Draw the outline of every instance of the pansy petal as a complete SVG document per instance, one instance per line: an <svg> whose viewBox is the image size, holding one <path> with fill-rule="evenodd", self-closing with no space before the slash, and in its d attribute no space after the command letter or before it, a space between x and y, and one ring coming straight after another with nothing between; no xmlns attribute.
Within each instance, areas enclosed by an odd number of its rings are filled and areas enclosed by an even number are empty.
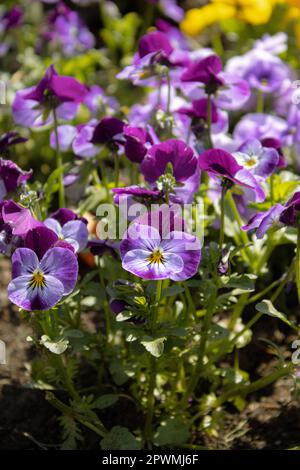
<svg viewBox="0 0 300 470"><path fill-rule="evenodd" d="M48 310L58 303L64 294L64 289L62 283L54 277L50 276L45 276L45 285L43 288L39 287L34 288L30 287L30 282L33 278L30 274L25 276L21 276L16 278L11 281L8 287L8 296L11 301L18 306L26 310L32 311L35 310Z"/></svg>
<svg viewBox="0 0 300 470"><path fill-rule="evenodd" d="M52 276L60 280L63 285L64 289L64 295L69 294L74 288L77 280L78 272L78 263L76 255L70 250L63 248L57 247L48 250L43 257L41 261L40 266L43 272L47 275Z"/></svg>
<svg viewBox="0 0 300 470"><path fill-rule="evenodd" d="M37 256L34 251L28 248L18 248L12 256L12 277L13 279L17 277L27 275L32 273L39 265L39 260Z"/></svg>
<svg viewBox="0 0 300 470"><path fill-rule="evenodd" d="M170 277L172 273L181 271L183 267L183 262L180 256L176 254L170 253L166 253L165 262L155 263L149 262L148 258L151 253L145 250L136 249L131 251L127 252L123 259L122 264L123 268L128 271L144 279L153 280L165 279Z"/></svg>
<svg viewBox="0 0 300 470"><path fill-rule="evenodd" d="M77 247L77 251L82 251L86 247L88 240L88 231L87 227L85 223L79 220L75 220L66 223L62 228L62 234L64 239L73 245L70 241L75 241Z"/></svg>

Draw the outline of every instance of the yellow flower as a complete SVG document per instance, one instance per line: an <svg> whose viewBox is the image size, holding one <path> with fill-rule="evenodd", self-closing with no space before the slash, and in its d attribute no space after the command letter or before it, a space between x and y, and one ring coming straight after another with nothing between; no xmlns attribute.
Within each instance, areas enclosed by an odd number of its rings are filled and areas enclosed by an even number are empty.
<svg viewBox="0 0 300 470"><path fill-rule="evenodd" d="M235 8L229 5L221 4L220 5L214 4L209 4L201 8L195 8L188 11L187 12L180 26L182 31L188 35L193 36L199 34L202 30L211 25L219 21L225 20L231 18L235 15Z"/></svg>
<svg viewBox="0 0 300 470"><path fill-rule="evenodd" d="M187 12L180 26L183 32L192 36L199 34L204 29L212 24L232 18L235 18L255 25L267 23L271 17L274 0L212 0L211 3L201 8L192 9Z"/></svg>

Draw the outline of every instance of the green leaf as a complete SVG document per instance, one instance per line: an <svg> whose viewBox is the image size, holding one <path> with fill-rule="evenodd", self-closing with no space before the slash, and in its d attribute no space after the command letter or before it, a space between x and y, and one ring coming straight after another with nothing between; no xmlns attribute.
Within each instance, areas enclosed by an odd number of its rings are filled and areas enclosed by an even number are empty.
<svg viewBox="0 0 300 470"><path fill-rule="evenodd" d="M119 395L107 394L105 395L103 395L95 400L93 404L93 408L96 408L101 410L109 407L116 403L119 399Z"/></svg>
<svg viewBox="0 0 300 470"><path fill-rule="evenodd" d="M68 347L69 343L69 341L65 339L62 338L56 341L51 340L48 335L43 335L41 338L40 343L45 347L51 352L55 354L59 355L65 352Z"/></svg>
<svg viewBox="0 0 300 470"><path fill-rule="evenodd" d="M166 337L162 337L154 339L150 337L146 337L146 339L142 340L141 343L149 353L155 357L159 357L163 354L164 348L164 342L167 338Z"/></svg>
<svg viewBox="0 0 300 470"><path fill-rule="evenodd" d="M252 274L247 274L239 275L235 274L229 277L223 276L221 279L224 286L224 287L231 288L235 288L235 289L232 293L233 295L237 295L241 293L254 291L255 289L255 282L257 278L258 277Z"/></svg>
<svg viewBox="0 0 300 470"><path fill-rule="evenodd" d="M172 296L178 295L183 292L185 291L184 287L178 285L174 285L169 287L162 292L162 298L164 298Z"/></svg>
<svg viewBox="0 0 300 470"><path fill-rule="evenodd" d="M185 422L179 417L169 417L166 421L162 422L160 426L155 434L154 439L155 444L160 446L169 445L179 445L184 444L188 440L190 435L189 424Z"/></svg>
<svg viewBox="0 0 300 470"><path fill-rule="evenodd" d="M125 427L118 426L114 426L110 431L108 435L102 440L100 445L103 450L141 450L141 443L137 441L133 434Z"/></svg>
<svg viewBox="0 0 300 470"><path fill-rule="evenodd" d="M286 316L281 312L278 311L274 306L270 300L263 300L263 301L255 305L256 310L262 313L279 319L288 325L292 328L299 332L299 328L288 320Z"/></svg>

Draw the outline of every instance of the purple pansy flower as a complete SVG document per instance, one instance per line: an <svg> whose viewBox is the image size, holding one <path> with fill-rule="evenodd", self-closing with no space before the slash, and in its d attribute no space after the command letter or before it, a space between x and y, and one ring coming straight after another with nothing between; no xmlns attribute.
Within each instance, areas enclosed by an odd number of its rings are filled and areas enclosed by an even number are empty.
<svg viewBox="0 0 300 470"><path fill-rule="evenodd" d="M207 172L211 176L220 177L229 180L233 183L238 185L244 187L250 198L254 197L256 202L261 202L265 199L265 195L264 191L257 181L253 174L249 171L241 166L231 154L221 149L211 149L202 153L199 157L199 165L200 169Z"/></svg>
<svg viewBox="0 0 300 470"><path fill-rule="evenodd" d="M44 221L45 225L53 231L57 235L60 240L63 240L69 244L74 248L75 252L81 251L87 246L88 238L88 230L86 225L83 221L79 220L71 220L66 222L62 224L54 218L50 217Z"/></svg>
<svg viewBox="0 0 300 470"><path fill-rule="evenodd" d="M183 18L184 14L184 10L178 5L176 0L147 0L149 4L150 3L153 4L157 4L165 15L171 19L176 22L180 22Z"/></svg>
<svg viewBox="0 0 300 470"><path fill-rule="evenodd" d="M255 49L247 53L243 56L236 56L229 60L226 66L226 71L234 75L247 81L252 89L259 90L264 93L278 93L282 87L285 80L290 78L291 73L287 65L279 58L265 50L260 50L256 48Z"/></svg>
<svg viewBox="0 0 300 470"><path fill-rule="evenodd" d="M277 163L278 168L285 168L287 165L282 149L282 144L280 139L271 137L269 138L265 138L261 140L261 145L262 143L263 147L272 148L276 150L277 150L279 156L278 165Z"/></svg>
<svg viewBox="0 0 300 470"><path fill-rule="evenodd" d="M9 154L10 147L17 144L26 142L28 139L24 137L22 137L16 132L9 132L0 136L0 155L7 157Z"/></svg>
<svg viewBox="0 0 300 470"><path fill-rule="evenodd" d="M174 49L169 39L168 35L160 31L153 31L141 37L139 42L138 51L135 55L132 64L124 68L117 76L118 79L130 79L135 84L153 84L153 80L148 81L152 76L156 75L157 71L156 64L172 65L173 66L181 65L186 59L183 53L183 57Z"/></svg>
<svg viewBox="0 0 300 470"><path fill-rule="evenodd" d="M93 35L86 26L77 12L73 11L60 1L56 8L49 13L47 29L42 35L43 35L45 39L52 41L58 44L62 49L65 56L70 57L78 53L84 52L92 48L95 43L95 39Z"/></svg>
<svg viewBox="0 0 300 470"><path fill-rule="evenodd" d="M77 130L75 126L70 125L66 124L67 125L61 125L57 127L58 140L60 151L64 152L68 151L71 147L72 143L77 135ZM53 131L50 136L50 146L54 149L56 149L56 136L54 131Z"/></svg>
<svg viewBox="0 0 300 470"><path fill-rule="evenodd" d="M284 210L282 212L279 219L282 224L289 226L296 226L298 222L300 207L300 191L297 191L287 202L284 206Z"/></svg>
<svg viewBox="0 0 300 470"><path fill-rule="evenodd" d="M0 33L5 32L6 32L10 29L20 26L22 22L23 17L23 13L20 7L19 6L15 6L9 10L4 13L0 18Z"/></svg>
<svg viewBox="0 0 300 470"><path fill-rule="evenodd" d="M168 164L172 164L173 172L172 176L175 180L175 185L179 183L180 187L174 187L175 195L178 199L185 203L191 202L194 194L199 188L200 180L200 173L197 164L197 158L192 149L182 141L175 139L170 139L162 143L153 145L148 152L141 165L141 170L145 177L145 179L155 187L161 190L158 180L164 174ZM171 199L174 198L170 192Z"/></svg>
<svg viewBox="0 0 300 470"><path fill-rule="evenodd" d="M235 140L241 144L248 139L255 138L259 140L266 138L277 138L282 139L288 129L287 122L283 119L279 117L267 114L258 113L254 113L243 116L236 126L234 130L233 136Z"/></svg>
<svg viewBox="0 0 300 470"><path fill-rule="evenodd" d="M93 116L96 117L100 113L108 114L109 111L116 111L119 109L119 105L117 101L114 97L107 96L102 88L96 85L92 85L88 90L88 92L84 100L84 103L88 108Z"/></svg>
<svg viewBox="0 0 300 470"><path fill-rule="evenodd" d="M218 56L214 55L209 56L189 64L181 76L185 93L190 99L194 100L202 98L206 95L215 95L215 104L224 109L231 110L240 108L249 98L250 94L250 90L246 81L239 78L235 75L222 72L222 63Z"/></svg>
<svg viewBox="0 0 300 470"><path fill-rule="evenodd" d="M111 255L116 259L118 255L118 251L117 244L108 240L93 239L88 241L88 247L93 255L96 256L102 257L105 253L109 253Z"/></svg>
<svg viewBox="0 0 300 470"><path fill-rule="evenodd" d="M249 139L240 147L238 151L233 153L234 157L238 163L255 175L261 177L266 178L272 174L277 167L279 160L279 156L277 150L273 148L264 147L259 140L255 139Z"/></svg>
<svg viewBox="0 0 300 470"><path fill-rule="evenodd" d="M50 122L53 118L51 111L56 108L57 117L66 120L72 119L75 115L79 105L85 98L87 91L84 86L72 77L58 75L52 64L47 70L44 76L36 86L26 89L18 91L12 105L13 116L16 123L28 127L43 125Z"/></svg>
<svg viewBox="0 0 300 470"><path fill-rule="evenodd" d="M147 150L153 143L152 139L149 133L144 128L138 127L124 126L124 136L125 140L124 147L125 154L129 160L135 163L141 163L143 160L147 152Z"/></svg>
<svg viewBox="0 0 300 470"><path fill-rule="evenodd" d="M40 261L34 251L28 248L18 248L12 256L12 280L8 287L8 298L15 304L21 308L29 311L40 310L48 310L57 304L64 296L69 294L74 288L76 283L78 272L78 264L76 256L70 250L62 248L53 248L47 251Z"/></svg>
<svg viewBox="0 0 300 470"><path fill-rule="evenodd" d="M267 231L273 226L279 223L279 219L282 212L285 207L280 204L276 204L268 210L264 212L260 212L256 214L250 219L248 223L240 228L245 231L255 230L257 239L262 239Z"/></svg>
<svg viewBox="0 0 300 470"><path fill-rule="evenodd" d="M5 224L8 224L12 230L12 234L16 236L25 237L28 231L34 228L42 226L42 222L37 221L31 214L30 210L21 206L14 202L15 201L9 200L11 201L4 201L2 208L2 218Z"/></svg>
<svg viewBox="0 0 300 470"><path fill-rule="evenodd" d="M53 230L49 228L43 223L40 225L35 227L29 230L23 238L24 240L24 246L34 251L40 260L44 255L50 248L54 248L58 247L68 249L74 253L74 247L70 244L64 240L61 240L58 236Z"/></svg>
<svg viewBox="0 0 300 470"><path fill-rule="evenodd" d="M15 163L10 160L5 160L0 158L0 199L2 199L10 192L14 191L18 187L26 183L31 176L33 171L24 171L19 168Z"/></svg>
<svg viewBox="0 0 300 470"><path fill-rule="evenodd" d="M112 117L105 117L97 124L94 130L91 140L92 144L104 144L102 145L118 144L123 142L123 132L125 124L124 122L116 118Z"/></svg>
<svg viewBox="0 0 300 470"><path fill-rule="evenodd" d="M174 231L169 217L167 221L162 220L162 225L164 229L168 224L170 231L160 230L154 225L147 225L142 221L148 217L146 215L131 224L122 241L120 247L123 268L128 271L144 279L151 280L165 279L168 278L175 281L181 281L189 278L196 274L200 262L201 252L200 241L194 236L182 231ZM170 212L163 214L163 216L170 216ZM149 214L149 219L152 219L153 214Z"/></svg>
<svg viewBox="0 0 300 470"><path fill-rule="evenodd" d="M99 150L98 146L92 143L92 140L96 125L97 125L97 120L93 119L86 124L77 126L76 131L76 135L72 143L72 148L75 154L80 157L86 158L90 158L94 157L99 154Z"/></svg>

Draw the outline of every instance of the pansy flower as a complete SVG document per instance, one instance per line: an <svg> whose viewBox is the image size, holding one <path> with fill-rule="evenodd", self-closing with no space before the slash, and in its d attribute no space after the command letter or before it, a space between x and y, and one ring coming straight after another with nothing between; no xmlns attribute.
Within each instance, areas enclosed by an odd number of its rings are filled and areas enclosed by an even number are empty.
<svg viewBox="0 0 300 470"><path fill-rule="evenodd" d="M75 215L71 219L65 216L65 214L61 215L57 215L53 214L53 215L45 220L44 224L50 229L58 236L59 240L63 240L74 248L75 252L82 251L87 246L88 238L88 231L86 223L82 220L76 220ZM66 211L68 209L63 209Z"/></svg>
<svg viewBox="0 0 300 470"><path fill-rule="evenodd" d="M63 52L65 56L70 57L78 53L82 53L92 48L95 43L95 39L93 35L86 26L77 12L72 10L66 6L63 2L59 2L55 9L50 12L48 19L47 29L42 32L42 37L46 40L58 45Z"/></svg>
<svg viewBox="0 0 300 470"><path fill-rule="evenodd" d="M300 191L297 191L287 202L284 206L284 210L282 212L280 216L280 222L288 226L296 226L299 220L300 204Z"/></svg>
<svg viewBox="0 0 300 470"><path fill-rule="evenodd" d="M135 84L153 84L151 77L158 73L157 65L161 65L172 66L181 65L182 59L177 57L177 53L174 49L168 37L168 35L160 31L153 31L139 38L138 52L135 54L132 65L126 66L116 77L119 79L129 79Z"/></svg>
<svg viewBox="0 0 300 470"><path fill-rule="evenodd" d="M276 149L263 146L259 140L255 139L249 139L240 147L238 151L233 153L234 157L238 163L255 175L260 177L265 178L269 177L274 171L277 168L279 160L279 155Z"/></svg>
<svg viewBox="0 0 300 470"><path fill-rule="evenodd" d="M248 223L241 228L242 230L247 231L254 230L258 239L262 239L267 231L272 227L276 225L279 225L279 221L281 213L282 213L285 207L280 204L276 204L268 210L264 212L260 212L256 214L250 219Z"/></svg>
<svg viewBox="0 0 300 470"><path fill-rule="evenodd" d="M111 145L115 146L123 142L123 132L125 123L119 119L112 117L106 117L101 119L95 127L91 140L93 144Z"/></svg>
<svg viewBox="0 0 300 470"><path fill-rule="evenodd" d="M24 171L17 166L13 161L0 158L0 199L2 199L9 193L16 190L20 186L26 183L31 176L33 171Z"/></svg>
<svg viewBox="0 0 300 470"><path fill-rule="evenodd" d="M125 140L124 147L125 154L129 160L135 163L141 163L143 160L147 152L147 150L153 142L151 135L144 128L138 127L124 126L124 136Z"/></svg>
<svg viewBox="0 0 300 470"><path fill-rule="evenodd" d="M201 256L201 248L199 239L181 230L174 230L174 225L179 225L174 220L174 212L172 221L170 210L155 214L150 212L132 222L124 236L120 246L120 250L123 268L139 277L149 280L170 279L176 281L182 281L194 276L197 272ZM155 217L155 215L162 216L162 217ZM149 219L148 226L146 224Z"/></svg>
<svg viewBox="0 0 300 470"><path fill-rule="evenodd" d="M85 98L87 90L82 84L72 77L58 75L52 64L47 70L44 76L36 86L18 91L12 105L13 116L16 123L26 127L33 127L43 125L50 122L53 118L51 110L56 109L57 118L67 120L72 119L76 114L79 105Z"/></svg>
<svg viewBox="0 0 300 470"><path fill-rule="evenodd" d="M38 227L43 226L42 222L37 221L32 215L29 209L23 207L11 200L3 202L2 207L1 214L3 222L11 227L12 233L15 236L25 237L28 231L34 228Z"/></svg>
<svg viewBox="0 0 300 470"><path fill-rule="evenodd" d="M170 191L170 199L187 203L192 201L194 193L199 189L200 179L200 174L197 163L198 160L192 149L182 141L175 139L168 139L170 140L152 146L148 151L141 165L141 170L146 180L156 189ZM170 164L172 168L172 174L165 172Z"/></svg>
<svg viewBox="0 0 300 470"><path fill-rule="evenodd" d="M78 274L78 264L76 256L71 250L63 248L57 247L48 250L40 260L35 252L28 248L18 248L14 253L12 257L12 280L8 286L8 296L11 301L19 307L25 310L32 311L48 310L53 307L65 296L72 292L75 286Z"/></svg>
<svg viewBox="0 0 300 470"><path fill-rule="evenodd" d="M189 64L182 74L181 79L184 92L191 100L195 100L203 98L209 95L214 95L216 105L223 109L230 110L239 109L249 98L250 94L250 90L246 81L239 78L235 75L223 72L220 58L214 54Z"/></svg>
<svg viewBox="0 0 300 470"><path fill-rule="evenodd" d="M277 163L278 168L285 168L287 165L284 154L283 153L281 140L277 138L268 137L266 138L261 139L261 143L263 147L270 148L277 150L279 156L278 165Z"/></svg>
<svg viewBox="0 0 300 470"><path fill-rule="evenodd" d="M0 155L6 158L9 156L10 152L10 147L18 144L26 142L28 139L24 137L22 137L16 132L9 132L0 136Z"/></svg>
<svg viewBox="0 0 300 470"><path fill-rule="evenodd" d="M207 172L211 176L228 180L233 184L243 187L249 196L250 199L253 199L257 202L261 202L265 199L265 195L264 191L257 181L254 175L248 170L239 164L232 154L220 149L211 149L202 153L199 157L199 165L200 169Z"/></svg>

